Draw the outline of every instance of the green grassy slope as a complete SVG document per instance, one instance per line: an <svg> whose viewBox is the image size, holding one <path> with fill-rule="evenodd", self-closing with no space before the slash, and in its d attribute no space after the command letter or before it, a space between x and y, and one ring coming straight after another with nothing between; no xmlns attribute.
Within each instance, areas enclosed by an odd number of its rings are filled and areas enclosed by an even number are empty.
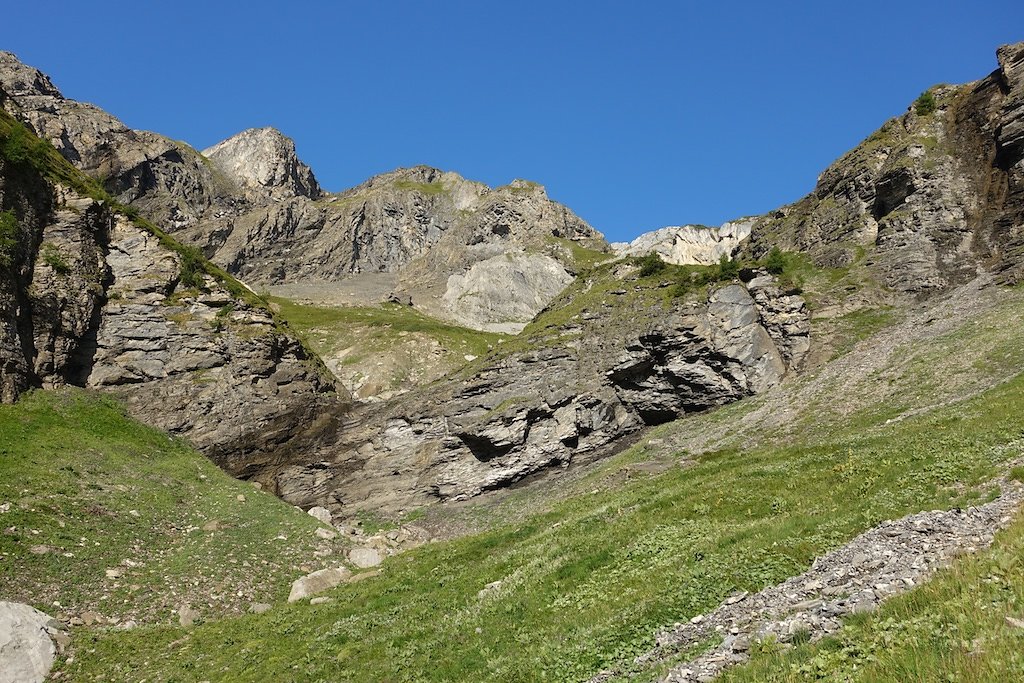
<svg viewBox="0 0 1024 683"><path fill-rule="evenodd" d="M327 364L341 381L361 398L397 390L408 390L428 383L465 364L468 359L486 354L508 336L469 329L433 318L409 306L387 303L374 306L337 306L302 304L280 297L270 297L270 302L288 324Z"/></svg>
<svg viewBox="0 0 1024 683"><path fill-rule="evenodd" d="M389 561L380 579L335 590L335 603L323 606L293 605L262 615L211 622L190 632L166 627L90 636L66 670L81 679L215 680L435 680L571 680L585 678L612 664L621 664L650 647L656 629L712 608L735 589L756 590L804 570L814 557L884 519L924 509L961 505L988 495L984 485L1024 433L1024 417L1016 407L1024 397L1024 379L1018 378L964 403L863 432L859 429L840 431L811 445L798 443L751 450L728 450L705 455L689 466L574 497L521 524L410 552ZM479 596L479 590L500 579L501 587Z"/></svg>
<svg viewBox="0 0 1024 683"><path fill-rule="evenodd" d="M357 334L366 329L370 330L370 343L359 352L367 354L380 350L380 346L394 343L401 334L421 333L434 339L451 353L481 355L487 352L503 335L474 330L435 319L410 307L397 304L382 304L378 306L319 306L297 303L281 297L268 297L270 301L278 307L281 315L295 331L304 336L317 352L326 356L363 340Z"/></svg>
<svg viewBox="0 0 1024 683"><path fill-rule="evenodd" d="M304 573L302 565L322 563L315 553L340 553L343 541L322 541L315 536L318 521L249 484L232 479L184 443L129 419L113 401L77 389L57 392L32 392L13 406L0 406L0 586L3 599L28 602L50 613L94 611L108 618L145 624L176 621L172 611L185 602L208 618L246 611L251 603L285 600L290 582Z"/></svg>

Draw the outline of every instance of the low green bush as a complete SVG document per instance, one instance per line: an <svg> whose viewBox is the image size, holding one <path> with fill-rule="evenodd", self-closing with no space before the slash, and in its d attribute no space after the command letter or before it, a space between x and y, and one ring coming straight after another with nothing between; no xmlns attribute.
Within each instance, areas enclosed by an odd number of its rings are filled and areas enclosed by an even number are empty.
<svg viewBox="0 0 1024 683"><path fill-rule="evenodd" d="M922 93L914 102L914 109L916 114L920 116L927 116L934 112L937 108L937 100L930 90Z"/></svg>
<svg viewBox="0 0 1024 683"><path fill-rule="evenodd" d="M667 265L663 259L657 253L651 253L639 258L636 262L639 267L639 275L642 277L648 277L664 271Z"/></svg>

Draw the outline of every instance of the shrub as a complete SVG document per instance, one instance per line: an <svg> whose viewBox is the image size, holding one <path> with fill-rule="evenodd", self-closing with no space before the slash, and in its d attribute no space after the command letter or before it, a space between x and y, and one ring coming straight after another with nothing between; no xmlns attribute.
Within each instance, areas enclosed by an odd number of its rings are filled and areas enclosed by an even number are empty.
<svg viewBox="0 0 1024 683"><path fill-rule="evenodd" d="M786 261L782 251L777 246L773 246L763 261L763 265L768 272L775 275L781 275L786 267Z"/></svg>
<svg viewBox="0 0 1024 683"><path fill-rule="evenodd" d="M12 126L0 142L0 155L10 163L14 165L27 165L44 172L47 168L49 143L36 137L19 123Z"/></svg>
<svg viewBox="0 0 1024 683"><path fill-rule="evenodd" d="M54 272L61 275L66 275L71 272L71 268L60 249L51 244L43 244L41 251L41 256L44 262L53 269Z"/></svg>
<svg viewBox="0 0 1024 683"><path fill-rule="evenodd" d="M684 271L680 278L677 281L672 291L672 295L675 297L682 297L695 289L697 284L694 280L689 272Z"/></svg>
<svg viewBox="0 0 1024 683"><path fill-rule="evenodd" d="M732 259L725 254L722 254L719 260L718 269L718 280L734 280L739 274L741 264L738 260Z"/></svg>
<svg viewBox="0 0 1024 683"><path fill-rule="evenodd" d="M651 253L639 258L637 262L639 266L639 276L646 277L654 275L664 270L667 265L657 253Z"/></svg>
<svg viewBox="0 0 1024 683"><path fill-rule="evenodd" d="M791 295L801 294L803 291L803 282L802 278L793 276L788 274L779 277L778 283L784 294Z"/></svg>
<svg viewBox="0 0 1024 683"><path fill-rule="evenodd" d="M182 286L188 288L203 289L205 285L203 277L206 271L205 264L205 258L199 249L190 245L181 245L175 249L181 260L180 275L179 279Z"/></svg>
<svg viewBox="0 0 1024 683"><path fill-rule="evenodd" d="M0 267L5 268L10 268L14 266L16 258L19 241L19 228L17 219L11 211L0 212Z"/></svg>
<svg viewBox="0 0 1024 683"><path fill-rule="evenodd" d="M936 99L930 90L929 90L922 93L914 102L914 108L917 115L922 116L927 116L934 112L937 108L937 103Z"/></svg>

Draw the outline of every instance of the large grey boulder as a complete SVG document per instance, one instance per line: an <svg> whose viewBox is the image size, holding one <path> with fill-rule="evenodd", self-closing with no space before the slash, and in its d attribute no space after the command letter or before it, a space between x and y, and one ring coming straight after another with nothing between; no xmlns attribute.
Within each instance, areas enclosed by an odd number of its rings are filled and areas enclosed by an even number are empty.
<svg viewBox="0 0 1024 683"><path fill-rule="evenodd" d="M0 683L38 683L46 679L58 653L58 647L55 638L66 642L66 635L59 623L41 611L24 604L0 601Z"/></svg>
<svg viewBox="0 0 1024 683"><path fill-rule="evenodd" d="M343 566L315 571L294 581L288 597L288 602L295 602L313 596L331 589L345 582L352 576L352 572Z"/></svg>
<svg viewBox="0 0 1024 683"><path fill-rule="evenodd" d="M378 566L382 563L383 557L378 549L366 547L355 548L349 552L348 558L351 563L358 568L365 569Z"/></svg>

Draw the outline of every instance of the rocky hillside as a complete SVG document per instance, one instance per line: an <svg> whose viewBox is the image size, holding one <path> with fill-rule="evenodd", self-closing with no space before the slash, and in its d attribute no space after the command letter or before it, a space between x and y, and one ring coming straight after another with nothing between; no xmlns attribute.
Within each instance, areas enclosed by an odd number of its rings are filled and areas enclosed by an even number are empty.
<svg viewBox="0 0 1024 683"><path fill-rule="evenodd" d="M772 276L752 272L745 282L726 280L685 294L672 284L688 270L643 274L635 263L619 262L598 267L576 282L517 338L507 341L463 371L382 406L356 412L341 432L339 442L309 458L260 476L287 500L302 505L323 504L342 517L364 510L398 512L438 501L462 499L509 485L535 473L606 454L608 445L642 428L733 401L771 387L800 366L809 348L808 313L801 298L781 290Z"/></svg>
<svg viewBox="0 0 1024 683"><path fill-rule="evenodd" d="M122 399L132 414L148 423L187 438L229 471L241 475L315 438L346 408L328 373L249 291L193 251L173 241L151 224L128 216L105 196L102 190L4 112L0 112L0 367L0 398L10 402L27 389L68 384L106 390Z"/></svg>
<svg viewBox="0 0 1024 683"><path fill-rule="evenodd" d="M961 86L935 86L916 100L905 114L890 121L822 173L812 194L755 221L748 249L754 255L764 254L773 246L809 253L820 266L845 266L861 261L877 278L896 291L919 295L942 290L971 279L981 270L997 270L1004 282L1018 282L1024 269L1024 238L1021 233L1024 211L1024 43L998 49L998 69L983 80Z"/></svg>
<svg viewBox="0 0 1024 683"><path fill-rule="evenodd" d="M111 115L91 105L65 99L46 75L21 63L11 53L0 53L0 84L9 96L4 108L55 147L69 161L104 184L106 190L185 242L199 247L214 262L254 286L319 282L328 285L370 273L394 274L393 286L428 312L481 330L518 331L565 286L578 266L574 248L608 249L601 235L565 207L549 199L542 186L523 180L495 189L437 169L420 166L378 176L357 187L335 195L324 194L310 169L298 159L293 142L272 128L250 129L199 153L187 145L153 133L130 130ZM490 285L491 276L511 276L520 285L512 289Z"/></svg>

